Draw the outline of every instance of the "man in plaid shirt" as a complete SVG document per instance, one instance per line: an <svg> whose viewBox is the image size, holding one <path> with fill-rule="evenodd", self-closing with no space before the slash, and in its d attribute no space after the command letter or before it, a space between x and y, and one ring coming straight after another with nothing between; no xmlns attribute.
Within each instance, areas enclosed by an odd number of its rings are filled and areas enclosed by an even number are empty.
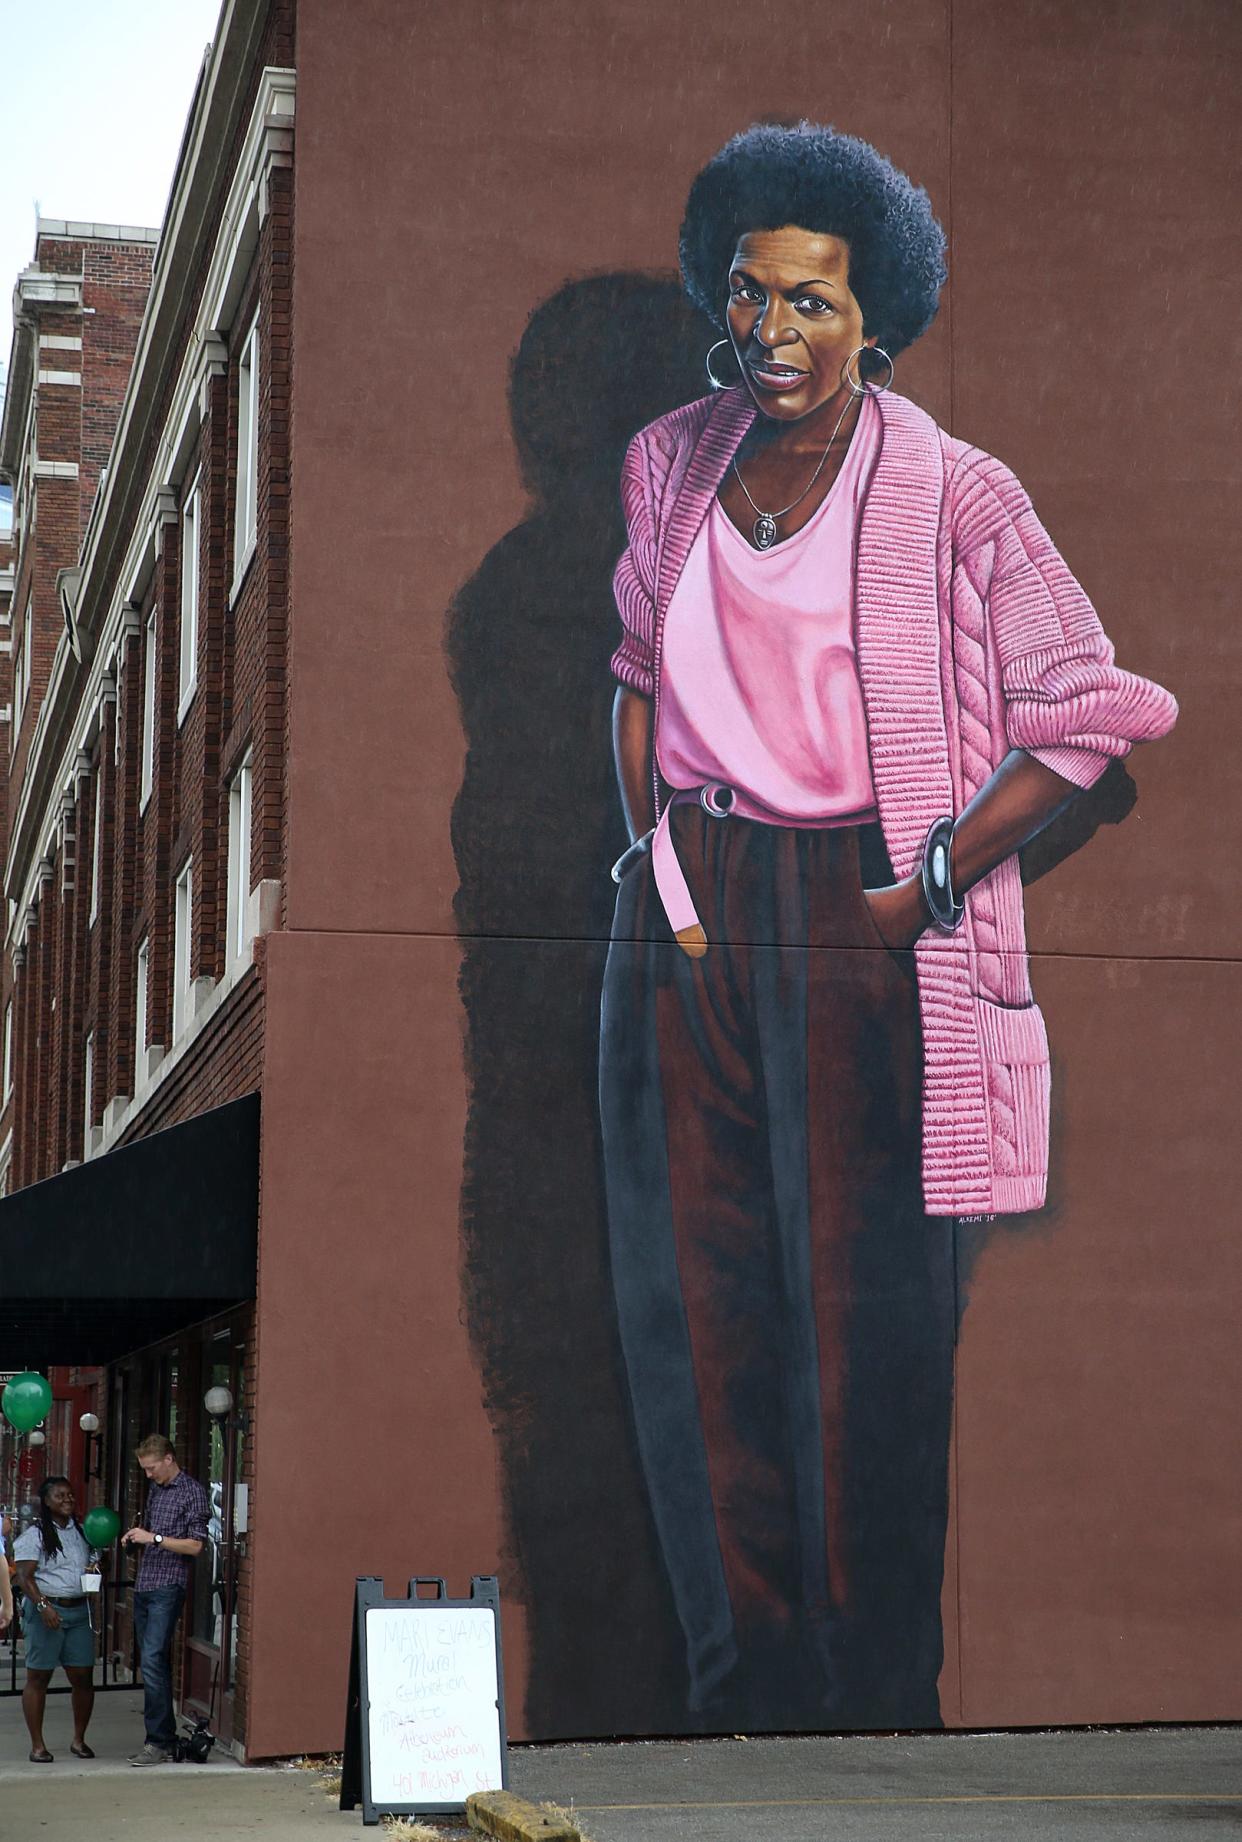
<svg viewBox="0 0 1242 1842"><path fill-rule="evenodd" d="M137 1460L150 1483L144 1524L129 1529L122 1538L123 1545L142 1549L133 1594L134 1627L144 1685L145 1744L128 1762L136 1767L168 1762L172 1758L175 1732L171 1660L173 1639L186 1596L192 1561L204 1550L210 1508L204 1487L178 1466L172 1441L157 1433L144 1439L136 1449Z"/></svg>

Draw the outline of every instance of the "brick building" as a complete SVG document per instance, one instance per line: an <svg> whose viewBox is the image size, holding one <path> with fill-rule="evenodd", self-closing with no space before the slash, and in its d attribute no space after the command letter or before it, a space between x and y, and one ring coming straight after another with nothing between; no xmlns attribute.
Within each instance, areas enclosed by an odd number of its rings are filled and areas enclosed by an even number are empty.
<svg viewBox="0 0 1242 1842"><path fill-rule="evenodd" d="M32 753L72 591L72 578L101 488L149 289L156 232L127 227L39 220L32 264L18 277L14 293L16 330L0 435L0 461L13 493L8 623L11 667L6 732L8 837L36 796ZM93 942L73 939L78 848L105 807L105 753L99 711L85 755L90 785L65 786L51 854L42 859L28 913L15 921L4 986L7 1060L0 1166L6 1190L40 1180L85 1156L86 1107L82 1068L70 1075L67 1057L79 1058L86 1033L93 1032L102 1058L108 1035L107 961L98 950L105 938L95 925L104 906L102 838L87 897ZM53 931L71 978L57 1007L51 1009ZM58 884L49 901L42 898L54 878Z"/></svg>
<svg viewBox="0 0 1242 1842"><path fill-rule="evenodd" d="M249 1466L244 1431L253 1404L257 1127L264 1013L263 938L280 920L285 825L287 557L293 96L290 7L238 7L200 78L163 230L40 219L31 263L16 280L14 333L0 443L12 527L0 532L0 613L7 638L5 837L9 927L3 974L4 1080L0 1167L5 1206L4 1366L49 1368L56 1397L43 1452L23 1454L6 1428L0 1497L26 1505L40 1473L53 1465L136 1519L141 1496L129 1453L144 1429L168 1428L186 1465L211 1484L215 1509L208 1561L198 1568L179 1652L182 1696L241 1744L244 1736L245 1607ZM124 1664L131 1648L124 1590L109 1607L108 1648ZM202 1395L224 1384L237 1402L231 1416L210 1418ZM90 1409L102 1422L101 1446L84 1439L77 1420ZM98 1263L66 1239L67 1223L81 1230Z"/></svg>
<svg viewBox="0 0 1242 1842"><path fill-rule="evenodd" d="M519 1737L698 1732L624 1384L601 1189L597 1080L600 982L623 832L609 765L618 468L634 429L702 392L709 343L671 276L686 189L706 158L753 119L828 119L872 141L926 187L951 232L951 299L901 364L897 387L953 434L1016 467L1130 667L1175 688L1184 713L1172 743L1109 777L1031 872L1026 899L1036 990L1056 1046L1054 1206L1029 1222L958 1222L961 1319L939 1701L946 1724L979 1727L1237 1717L1236 1468L1223 1464L1238 1387L1236 1043L1220 1031L1236 971L1218 832L1233 783L1228 468L1235 451L1229 376L1196 393L1154 320L1143 252L1160 222L1179 325L1216 325L1233 289L1217 230L1231 203L1215 125L1228 118L1239 25L1042 0L1038 10L790 0L797 64L773 71L769 19L737 0L496 5L493 0L224 0L159 234L44 222L20 294L0 446L13 535L0 526L5 900L0 1369L54 1368L47 1450L122 1510L136 1507L133 1440L160 1425L214 1491L218 1524L187 1615L179 1686L254 1758L340 1746L353 1578L501 1574L510 1730ZM0 1495L30 1453L0 1446ZM85 1405L102 1420L102 1448L75 1431ZM208 1415L208 1386L228 1386L234 1410ZM126 1654L123 1596L109 1638Z"/></svg>

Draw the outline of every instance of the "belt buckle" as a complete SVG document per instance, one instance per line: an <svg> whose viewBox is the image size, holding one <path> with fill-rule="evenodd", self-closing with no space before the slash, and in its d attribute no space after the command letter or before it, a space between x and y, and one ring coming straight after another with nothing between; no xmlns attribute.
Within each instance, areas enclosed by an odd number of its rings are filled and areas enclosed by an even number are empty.
<svg viewBox="0 0 1242 1842"><path fill-rule="evenodd" d="M733 789L726 784L712 782L703 786L699 793L699 803L708 815L718 820L728 818L736 799Z"/></svg>

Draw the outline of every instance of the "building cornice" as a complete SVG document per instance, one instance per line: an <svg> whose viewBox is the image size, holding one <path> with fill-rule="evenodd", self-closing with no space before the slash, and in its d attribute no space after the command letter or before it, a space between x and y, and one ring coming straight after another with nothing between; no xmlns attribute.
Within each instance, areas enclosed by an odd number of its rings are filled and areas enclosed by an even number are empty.
<svg viewBox="0 0 1242 1842"><path fill-rule="evenodd" d="M67 240L75 243L113 241L126 244L145 245L158 244L160 232L149 227L79 220L68 220L51 218L40 215L37 219L36 235L40 239Z"/></svg>
<svg viewBox="0 0 1242 1842"><path fill-rule="evenodd" d="M35 862L54 831L60 793L71 777L75 754L96 727L103 679L117 670L126 609L140 599L153 570L168 501L191 447L208 377L226 363L225 338L266 211L267 179L273 165L291 165L295 78L293 70L265 68L218 228L210 216L223 176L223 151L233 146L260 39L263 0L227 0L217 41L204 72L178 170L104 488L98 495L85 533L71 614L78 649L62 634L31 744L29 763L12 820L4 883L22 910L34 885ZM155 413L184 322L203 244L211 238L212 259L168 413L158 426ZM154 466L142 466L154 427L159 429Z"/></svg>

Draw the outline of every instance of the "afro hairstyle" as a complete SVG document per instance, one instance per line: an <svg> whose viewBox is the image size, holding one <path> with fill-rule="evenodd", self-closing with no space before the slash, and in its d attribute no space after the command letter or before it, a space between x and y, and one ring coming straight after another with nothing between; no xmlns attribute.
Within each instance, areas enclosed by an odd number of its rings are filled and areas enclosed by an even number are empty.
<svg viewBox="0 0 1242 1842"><path fill-rule="evenodd" d="M690 300L722 328L726 278L739 238L751 231L794 225L811 232L837 236L849 246L849 286L861 308L865 330L892 357L913 343L934 320L946 275L944 234L926 193L863 140L805 120L794 126L755 125L731 139L695 178L689 194L680 237L681 273Z"/></svg>

